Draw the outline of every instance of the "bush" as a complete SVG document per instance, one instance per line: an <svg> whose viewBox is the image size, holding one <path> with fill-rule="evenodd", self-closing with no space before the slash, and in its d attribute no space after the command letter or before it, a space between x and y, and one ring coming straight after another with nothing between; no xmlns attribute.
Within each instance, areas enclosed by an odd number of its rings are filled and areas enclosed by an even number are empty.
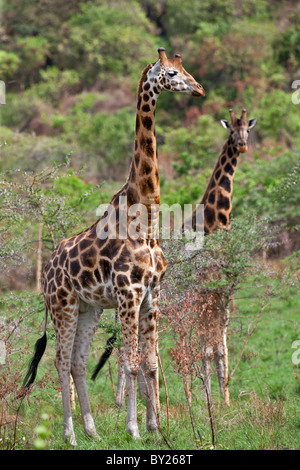
<svg viewBox="0 0 300 470"><path fill-rule="evenodd" d="M12 78L18 69L20 62L20 60L17 54L13 52L9 52L1 49L0 54L0 74L1 80L6 81Z"/></svg>
<svg viewBox="0 0 300 470"><path fill-rule="evenodd" d="M66 94L72 94L79 90L80 84L78 73L74 70L65 70L61 71L56 67L54 66L40 71L40 75L41 79L39 83L35 84L31 87L31 91L33 95L45 101L49 101L53 106L58 106L60 99Z"/></svg>
<svg viewBox="0 0 300 470"><path fill-rule="evenodd" d="M109 73L119 76L126 75L135 75L149 63L149 59L156 51L155 43L150 33L152 28L140 6L135 1L123 0L117 4L101 1L96 3L90 2L81 4L81 12L71 17L66 26L66 30L58 49L57 63L58 67L76 68L81 78L87 83L91 83L96 79L107 81Z"/></svg>

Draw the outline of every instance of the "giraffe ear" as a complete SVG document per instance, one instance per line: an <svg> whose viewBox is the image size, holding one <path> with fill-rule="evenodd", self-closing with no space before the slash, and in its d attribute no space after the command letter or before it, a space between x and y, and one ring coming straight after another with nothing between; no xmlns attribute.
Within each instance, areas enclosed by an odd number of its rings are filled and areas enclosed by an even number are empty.
<svg viewBox="0 0 300 470"><path fill-rule="evenodd" d="M249 120L248 123L248 129L250 129L254 127L256 123L257 119L255 118L253 118Z"/></svg>
<svg viewBox="0 0 300 470"><path fill-rule="evenodd" d="M158 60L152 65L151 70L154 74L158 74L160 70L161 67L160 60Z"/></svg>
<svg viewBox="0 0 300 470"><path fill-rule="evenodd" d="M221 124L225 129L229 129L231 128L229 122L226 120L220 120Z"/></svg>

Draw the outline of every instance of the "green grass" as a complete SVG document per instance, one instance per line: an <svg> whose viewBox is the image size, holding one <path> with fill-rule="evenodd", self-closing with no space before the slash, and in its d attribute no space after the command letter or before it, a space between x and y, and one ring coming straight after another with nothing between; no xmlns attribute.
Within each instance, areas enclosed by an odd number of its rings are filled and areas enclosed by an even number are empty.
<svg viewBox="0 0 300 470"><path fill-rule="evenodd" d="M286 288L282 294L274 296L263 312L259 323L250 338L230 384L230 405L226 406L219 394L215 375L212 381L214 416L218 449L299 449L299 365L292 364L292 342L300 338L298 318L300 302L296 289ZM115 407L113 391L107 365L94 383L90 377L108 335L99 328L96 333L88 363L88 387L93 414L101 442L95 442L84 435L78 403L73 414L75 432L79 450L169 450L181 450L210 449L212 440L207 408L202 397L201 384L196 381L193 385L193 414L197 437L195 441L182 383L174 370L169 351L173 338L167 330L160 334L160 352L167 381L170 406L170 429L168 429L165 390L161 379L160 384L161 420L163 435L149 434L146 430L146 408L143 400L138 398L138 418L141 440L135 442L126 432L126 409L120 411ZM23 399L16 428L15 449L32 449L40 445L47 449L70 449L63 441L62 407L56 370L54 365L55 341L52 328L48 326L49 338L47 349L40 366L36 383L28 400ZM249 287L244 287L236 296L236 311L231 320L228 339L230 367L231 371L239 358L249 326L253 325L262 301L257 292L253 293ZM31 356L33 345L41 331L40 320L34 327L30 325L31 336L26 338L30 344L30 354L19 357L15 351L10 357L8 374L20 384L21 376L25 368L24 362ZM13 439L13 429L0 429L0 447L7 448ZM115 385L117 380L117 369L116 356L112 355L110 362ZM8 394L11 406L12 416L16 405Z"/></svg>

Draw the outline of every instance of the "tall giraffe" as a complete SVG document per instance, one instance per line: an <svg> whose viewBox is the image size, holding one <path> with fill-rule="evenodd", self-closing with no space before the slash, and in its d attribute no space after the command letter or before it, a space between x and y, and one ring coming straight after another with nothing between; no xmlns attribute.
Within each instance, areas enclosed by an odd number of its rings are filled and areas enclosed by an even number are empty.
<svg viewBox="0 0 300 470"><path fill-rule="evenodd" d="M125 363L124 367L128 392L128 403L126 430L135 438L139 438L136 404L136 378L140 361L138 350L138 335L140 335L140 345L143 361L147 363L147 384L149 392L147 399L147 427L149 431L157 429L155 390L158 303L161 278L166 270L167 263L156 237L159 213L160 193L154 119L156 105L159 94L164 90L190 94L194 96L205 96L204 90L183 67L180 55L176 55L174 59L168 59L164 48L159 48L159 60L145 68L140 79L137 94L135 149L127 181L118 193L113 197L108 209L98 221L86 230L59 243L45 268L43 278L43 288L45 303L45 320L44 335L36 342L36 351L25 379L25 388L28 389L35 379L38 364L45 350L47 310L50 314L57 337L56 365L61 383L64 421L64 440L76 446L70 406L70 373L73 378L79 400L85 433L99 440L91 413L86 383L86 366L92 340L104 308L118 308L124 337ZM145 207L144 224L135 225L137 218L136 204L141 211ZM127 228L124 236L120 210L126 200L125 220ZM114 227L117 233L114 238L104 236Z"/></svg>
<svg viewBox="0 0 300 470"><path fill-rule="evenodd" d="M204 231L206 235L212 233L219 228L230 229L230 219L232 206L233 183L240 153L246 153L249 133L256 123L256 117L247 121L246 109L242 109L241 118L236 118L232 109L229 109L231 123L226 120L221 120L222 127L230 130L230 134L223 147L212 174L201 202L204 206ZM211 359L215 360L220 390L225 396L225 402L229 403L228 378L228 364L227 329L229 318L228 304L221 290L217 291L200 288L198 301L199 307L201 328L200 339L205 385L206 390L210 393ZM198 277L200 285L210 280L219 278L219 270L217 266L211 266L204 272L200 272ZM190 219L184 223L184 228L191 228L195 231L201 228L196 225L201 218L197 216L197 208Z"/></svg>

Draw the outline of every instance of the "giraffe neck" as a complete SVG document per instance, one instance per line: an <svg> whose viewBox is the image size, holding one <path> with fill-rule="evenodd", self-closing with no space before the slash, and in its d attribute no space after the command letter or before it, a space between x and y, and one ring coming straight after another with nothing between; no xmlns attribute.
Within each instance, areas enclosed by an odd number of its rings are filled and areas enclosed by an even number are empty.
<svg viewBox="0 0 300 470"><path fill-rule="evenodd" d="M137 96L136 125L134 152L127 181L118 193L113 198L111 204L118 209L120 201L120 196L127 198L127 224L131 223L134 217L134 211L138 204L143 206L143 212L140 218L142 222L143 228L140 235L146 234L146 238L151 239L157 238L157 231L159 219L160 189L158 170L158 163L156 147L155 126L155 112L157 99L160 93L161 89L157 79L151 76L150 70L151 64L144 70L139 84Z"/></svg>
<svg viewBox="0 0 300 470"><path fill-rule="evenodd" d="M147 206L151 204L160 204L160 189L158 173L158 162L156 146L155 127L155 112L157 100L159 93L158 87L153 85L148 78L148 73L139 88L139 94L137 103L136 120L135 145L135 149L127 182L128 189L127 190L130 204L141 203Z"/></svg>
<svg viewBox="0 0 300 470"><path fill-rule="evenodd" d="M125 188L128 207L137 204L142 204L147 211L146 215L147 219L145 223L148 227L147 231L149 238L155 238L156 232L158 225L160 197L160 189L158 169L158 163L155 132L155 112L157 100L160 90L158 83L155 78L150 78L147 72L144 78L142 78L138 89L136 119L135 146L134 155L132 160L128 179Z"/></svg>
<svg viewBox="0 0 300 470"><path fill-rule="evenodd" d="M226 226L230 221L232 205L233 182L236 170L239 154L236 147L234 146L230 135L224 145L211 177L204 195L201 202L204 206L204 229L206 233L211 233L219 227Z"/></svg>

